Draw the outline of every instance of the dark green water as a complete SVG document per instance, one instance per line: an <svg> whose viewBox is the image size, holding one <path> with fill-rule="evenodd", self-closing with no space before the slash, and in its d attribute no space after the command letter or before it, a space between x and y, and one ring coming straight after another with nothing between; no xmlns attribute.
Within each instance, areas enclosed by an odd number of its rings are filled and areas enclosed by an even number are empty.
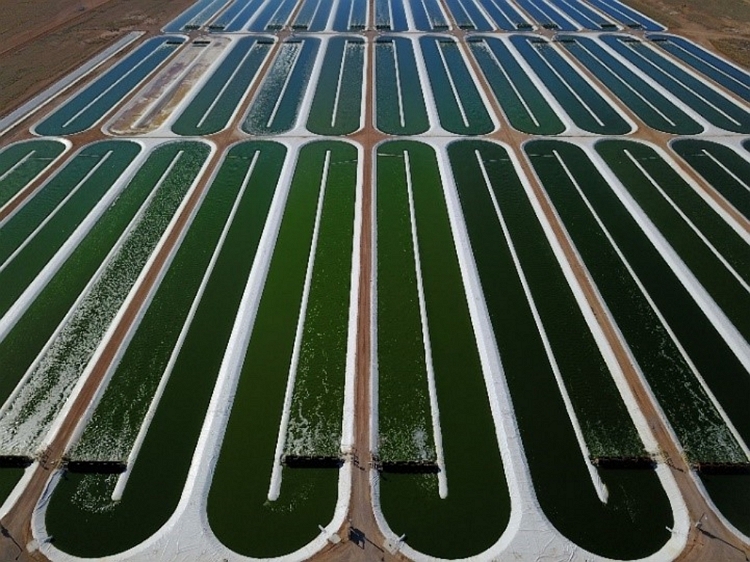
<svg viewBox="0 0 750 562"><path fill-rule="evenodd" d="M423 330L421 320L407 184L407 173L411 180L427 172L433 180L436 176L434 151L422 143L387 143L378 149L377 170L377 300L378 424L379 435L378 452L381 459L386 462L416 460L435 461L435 447L428 387ZM407 150L413 166L406 170L404 150Z"/></svg>
<svg viewBox="0 0 750 562"><path fill-rule="evenodd" d="M256 37L245 37L236 42L231 51L175 122L171 129L177 134L187 136L212 134L225 128L257 74L272 47L270 39L261 44Z"/></svg>
<svg viewBox="0 0 750 562"><path fill-rule="evenodd" d="M566 49L573 55L626 105L643 120L646 125L657 130L673 134L697 134L703 131L703 127L687 114L605 50L599 42L593 39L570 36L560 36L560 40Z"/></svg>
<svg viewBox="0 0 750 562"><path fill-rule="evenodd" d="M619 559L639 558L657 551L670 537L664 526L673 525L669 502L654 470L598 470L599 475L609 491L608 503L602 503L595 490L575 436L509 246L486 186L479 172L475 153L473 164L467 151L479 150L499 206L503 212L534 295L554 349L562 347L566 337L570 346L577 345L583 349L573 351L584 364L577 366L558 353L562 372L571 374L564 380L592 420L612 424L618 421L630 425L628 431L618 430L621 443L633 450L632 428L606 375L597 364L597 354L583 333L565 333L564 320L550 321L549 314L560 314L566 303L555 303L550 290L556 279L558 291L563 283L554 264L548 263L550 280L545 280L539 261L549 257L549 248L544 249L540 231L515 169L503 148L484 143L456 143L449 148L474 257L477 267L536 494L544 514L560 532L578 545L596 554ZM581 399L587 383L605 390L605 404L596 405L592 395L587 403ZM579 314L572 310L571 326L580 321ZM563 289L560 296L565 299L568 292ZM607 405L615 412L607 412Z"/></svg>
<svg viewBox="0 0 750 562"><path fill-rule="evenodd" d="M413 45L409 39L402 37L388 37L375 40L375 57L376 119L378 129L388 134L399 135L421 134L430 127L424 101L422 86L419 79Z"/></svg>
<svg viewBox="0 0 750 562"><path fill-rule="evenodd" d="M435 153L429 146L414 142L392 142L379 146L377 166L378 307L379 417L381 436L384 423L384 403L399 387L397 379L390 387L384 386L382 342L406 337L422 339L420 327L412 319L406 327L398 311L406 285L415 283L407 276L393 272L400 247L411 246L404 151L409 155L418 243L444 453L448 492L446 499L440 499L436 474L402 474L380 473L380 498L382 511L391 529L398 535L405 533L409 546L429 555L452 558L479 554L496 542L506 528L510 514L510 502L488 398L450 226ZM407 368L391 376L400 379L404 407L411 408L414 401L413 373ZM392 240L388 248L382 245L385 236Z"/></svg>
<svg viewBox="0 0 750 562"><path fill-rule="evenodd" d="M47 511L47 528L56 540L56 546L67 552L78 556L95 557L116 553L139 544L159 529L173 513L181 494L206 411L264 224L266 216L259 212L253 224L233 223L176 360L172 372L131 473L121 502L114 502L110 500L118 475L76 474L68 473L55 489ZM221 181L215 181L211 187L221 188L222 182L241 182L246 168L230 163ZM275 191L275 182L257 178L250 184L249 193ZM275 154L277 171L284 153L280 151Z"/></svg>
<svg viewBox="0 0 750 562"><path fill-rule="evenodd" d="M169 143L155 149L150 159L166 169L144 211L136 219L107 264L55 336L48 342L43 355L31 371L22 391L12 402L11 410L0 420L0 432L3 436L0 453L33 456L81 376L147 263L198 174L209 153L208 145L196 142L190 143Z"/></svg>
<svg viewBox="0 0 750 562"><path fill-rule="evenodd" d="M729 318L746 340L750 342L750 316L746 313L750 308L750 294L733 273L734 271L746 283L750 283L750 246L676 171L651 148L639 143L627 141L601 141L596 144L596 149L647 215ZM677 209L698 229L698 233L693 230ZM730 267L726 266L720 258L724 258ZM712 251L709 243L719 255ZM666 194L661 196L659 189Z"/></svg>
<svg viewBox="0 0 750 562"><path fill-rule="evenodd" d="M750 475L743 474L735 475L701 475L700 480L705 487L711 499L723 515L741 532L746 536L750 536L750 511L748 507L750 503Z"/></svg>
<svg viewBox="0 0 750 562"><path fill-rule="evenodd" d="M66 150L66 146L62 142L51 140L33 140L18 143L8 146L0 152L0 208L4 205L41 173L61 154Z"/></svg>
<svg viewBox="0 0 750 562"><path fill-rule="evenodd" d="M695 462L730 462L744 459L744 455L670 334L669 328L742 433L747 431L747 411L739 397L750 391L750 379L737 359L666 263L583 151L572 144L553 141L535 141L526 145L525 150L619 328L690 461ZM665 320L660 319L578 193L560 161L565 165L578 183L645 290Z"/></svg>
<svg viewBox="0 0 750 562"><path fill-rule="evenodd" d="M464 135L486 134L492 131L495 127L463 58L458 44L451 39L425 36L419 40L441 124L448 132Z"/></svg>
<svg viewBox="0 0 750 562"><path fill-rule="evenodd" d="M586 131L599 134L617 135L629 133L631 128L618 111L607 102L591 85L588 80L581 75L568 63L561 56L546 39L529 37L522 35L512 35L510 41L539 77L576 125Z"/></svg>
<svg viewBox="0 0 750 562"><path fill-rule="evenodd" d="M340 456L342 436L342 418L347 357L353 242L358 155L355 146L341 143L329 143L330 153L318 234L311 274L309 294L301 336L299 360L297 367L285 450L286 454L336 457Z"/></svg>
<svg viewBox="0 0 750 562"><path fill-rule="evenodd" d="M0 471L0 505L2 505L7 499L24 474L24 469L16 468L2 468Z"/></svg>
<svg viewBox="0 0 750 562"><path fill-rule="evenodd" d="M243 131L257 135L269 135L282 133L294 127L320 45L320 39L308 38L302 40L287 40L278 51L275 59L265 76L264 81L250 107L249 112L242 126Z"/></svg>
<svg viewBox="0 0 750 562"><path fill-rule="evenodd" d="M39 193L0 229L0 261L4 261L0 275L0 315L5 314L12 305L91 212L114 185L139 150L134 144L109 141L86 148L71 162ZM61 204L57 209L53 207L59 200ZM34 227L41 227L37 232L33 233Z"/></svg>
<svg viewBox="0 0 750 562"><path fill-rule="evenodd" d="M207 194L193 222L114 373L83 434L69 455L74 460L126 461L168 362L207 269L253 158L259 152L253 176L278 177L285 150L276 144L248 143L230 149L222 168ZM248 189L235 219L259 223L255 230L261 230L274 190L268 189Z"/></svg>
<svg viewBox="0 0 750 562"><path fill-rule="evenodd" d="M154 184L146 182L141 188L134 178L130 185L90 231L41 292L20 317L0 343L0 400L4 402L82 292L135 214ZM137 144L124 141L112 141L120 161L119 170L109 170L118 173L130 163L141 149ZM91 149L97 151L98 144ZM61 174L66 174L67 167Z"/></svg>
<svg viewBox="0 0 750 562"><path fill-rule="evenodd" d="M516 61L503 41L496 38L484 37L469 41L469 46L506 116L514 128L530 134L550 135L562 133L565 129L564 124L526 73Z"/></svg>
<svg viewBox="0 0 750 562"><path fill-rule="evenodd" d="M361 39L341 37L333 37L328 43L318 84L308 118L307 127L311 132L322 135L344 135L352 133L360 128L362 105L362 87L365 51L364 43Z"/></svg>
<svg viewBox="0 0 750 562"><path fill-rule="evenodd" d="M126 141L104 141L87 146L71 160L27 202L0 226L0 265L4 265L8 259L51 214L60 206L53 218L34 236L39 237L49 233L41 249L46 249L46 256L61 246L67 236L74 230L132 161L141 149L137 144Z"/></svg>
<svg viewBox="0 0 750 562"><path fill-rule="evenodd" d="M482 187L487 190L478 159L480 158L492 184L492 189L503 217L556 362L578 419L591 456L634 457L645 455L643 446L607 366L526 195L518 182L507 181L508 168L512 165L504 148L484 142L463 142L451 144L449 151L452 166L465 207L466 220L472 221L479 205L493 205L489 195L481 192ZM474 244L489 244L480 237L473 239Z"/></svg>
<svg viewBox="0 0 750 562"><path fill-rule="evenodd" d="M714 142L696 139L680 139L671 144L672 149L697 171L701 176L744 216L750 221L750 163L731 148Z"/></svg>
<svg viewBox="0 0 750 562"><path fill-rule="evenodd" d="M267 499L290 362L292 354L326 153L330 151L331 159L327 197L348 199L354 187L352 174L356 168L354 148L341 142L316 142L304 146L300 151L282 222L243 364L241 374L208 499L208 519L212 529L221 542L239 554L262 558L287 554L303 546L320 534L318 526L330 523L337 499L338 469L284 468L280 494L276 502Z"/></svg>

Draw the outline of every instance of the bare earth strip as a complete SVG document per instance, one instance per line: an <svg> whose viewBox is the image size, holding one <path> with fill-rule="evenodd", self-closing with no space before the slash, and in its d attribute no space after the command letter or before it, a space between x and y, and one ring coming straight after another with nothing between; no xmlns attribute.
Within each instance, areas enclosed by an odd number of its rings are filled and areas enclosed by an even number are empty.
<svg viewBox="0 0 750 562"><path fill-rule="evenodd" d="M13 0L0 0L0 34L3 38L0 51L0 115L4 115L68 73L130 31L138 30L153 34L158 33L161 26L193 4L194 0L56 0L36 0L28 2Z"/></svg>
<svg viewBox="0 0 750 562"><path fill-rule="evenodd" d="M402 554L390 554L384 547L385 538L379 528L372 509L371 476L377 477L377 470L373 463L370 440L371 384L371 346L372 264L373 256L372 229L372 193L374 186L373 154L376 143L387 138L374 127L374 41L377 34L370 29L366 33L367 63L364 128L350 137L362 146L363 152L362 227L360 245L360 270L358 306L355 389L355 453L348 461L353 463L350 509L346 524L337 532L343 542L329 546L311 559L328 562L407 560ZM374 0L370 0L370 13L374 15ZM359 537L363 540L350 540Z"/></svg>
<svg viewBox="0 0 750 562"><path fill-rule="evenodd" d="M708 2L704 0L624 0L624 3L629 5L669 28L669 32L687 37L701 44L711 50L717 50L744 67L750 67L750 3L746 0L712 0Z"/></svg>

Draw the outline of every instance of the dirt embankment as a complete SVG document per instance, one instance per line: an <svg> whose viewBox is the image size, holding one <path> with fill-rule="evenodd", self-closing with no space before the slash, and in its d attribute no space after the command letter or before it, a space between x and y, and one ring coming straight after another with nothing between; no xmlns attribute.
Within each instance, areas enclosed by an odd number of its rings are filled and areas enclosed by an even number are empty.
<svg viewBox="0 0 750 562"><path fill-rule="evenodd" d="M71 71L128 32L137 30L155 33L166 23L195 2L193 0L129 0L125 2L118 0L0 0L0 36L4 38L0 45L0 115L5 115Z"/></svg>
<svg viewBox="0 0 750 562"><path fill-rule="evenodd" d="M623 0L629 5L668 27L670 32L685 36L709 48L713 48L744 67L750 68L750 0Z"/></svg>

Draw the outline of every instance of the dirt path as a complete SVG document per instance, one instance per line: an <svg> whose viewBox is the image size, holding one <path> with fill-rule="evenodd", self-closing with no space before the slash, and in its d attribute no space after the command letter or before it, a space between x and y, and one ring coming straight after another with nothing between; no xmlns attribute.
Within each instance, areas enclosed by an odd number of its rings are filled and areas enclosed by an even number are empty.
<svg viewBox="0 0 750 562"><path fill-rule="evenodd" d="M328 562L381 561L406 560L403 555L390 553L384 546L385 538L379 528L373 512L370 478L379 474L373 464L372 450L370 440L370 413L372 408L371 383L371 344L373 239L372 206L374 183L374 151L377 143L388 138L374 127L374 41L378 34L370 27L365 33L367 60L364 127L349 138L360 144L363 152L362 219L360 245L360 274L359 281L355 386L355 450L349 511L347 521L337 534L343 539L340 544L327 548L311 559ZM374 14L374 0L370 0L370 12Z"/></svg>

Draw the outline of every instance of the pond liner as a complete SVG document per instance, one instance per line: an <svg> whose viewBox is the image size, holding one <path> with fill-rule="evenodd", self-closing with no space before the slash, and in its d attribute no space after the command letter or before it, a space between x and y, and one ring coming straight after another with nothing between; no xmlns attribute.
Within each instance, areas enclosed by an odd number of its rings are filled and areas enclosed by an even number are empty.
<svg viewBox="0 0 750 562"><path fill-rule="evenodd" d="M750 474L750 462L732 462L728 463L716 462L705 462L701 463L693 463L692 468L700 475L746 475Z"/></svg>
<svg viewBox="0 0 750 562"><path fill-rule="evenodd" d="M410 460L408 461L387 461L379 463L379 468L380 472L385 473L412 474L437 474L440 470L436 462L428 460L421 461L419 460Z"/></svg>
<svg viewBox="0 0 750 562"><path fill-rule="evenodd" d="M68 471L72 473L87 474L119 474L124 473L127 469L127 464L122 461L68 461L66 465Z"/></svg>
<svg viewBox="0 0 750 562"><path fill-rule="evenodd" d="M343 458L336 456L310 455L285 455L283 459L283 464L289 468L334 468L338 469L342 467L344 463Z"/></svg>
<svg viewBox="0 0 750 562"><path fill-rule="evenodd" d="M655 469L657 465L656 461L651 456L635 456L631 457L609 456L597 456L590 458L591 463L596 467L602 469Z"/></svg>
<svg viewBox="0 0 750 562"><path fill-rule="evenodd" d="M32 464L34 460L30 457L21 455L0 455L0 468L26 468Z"/></svg>

